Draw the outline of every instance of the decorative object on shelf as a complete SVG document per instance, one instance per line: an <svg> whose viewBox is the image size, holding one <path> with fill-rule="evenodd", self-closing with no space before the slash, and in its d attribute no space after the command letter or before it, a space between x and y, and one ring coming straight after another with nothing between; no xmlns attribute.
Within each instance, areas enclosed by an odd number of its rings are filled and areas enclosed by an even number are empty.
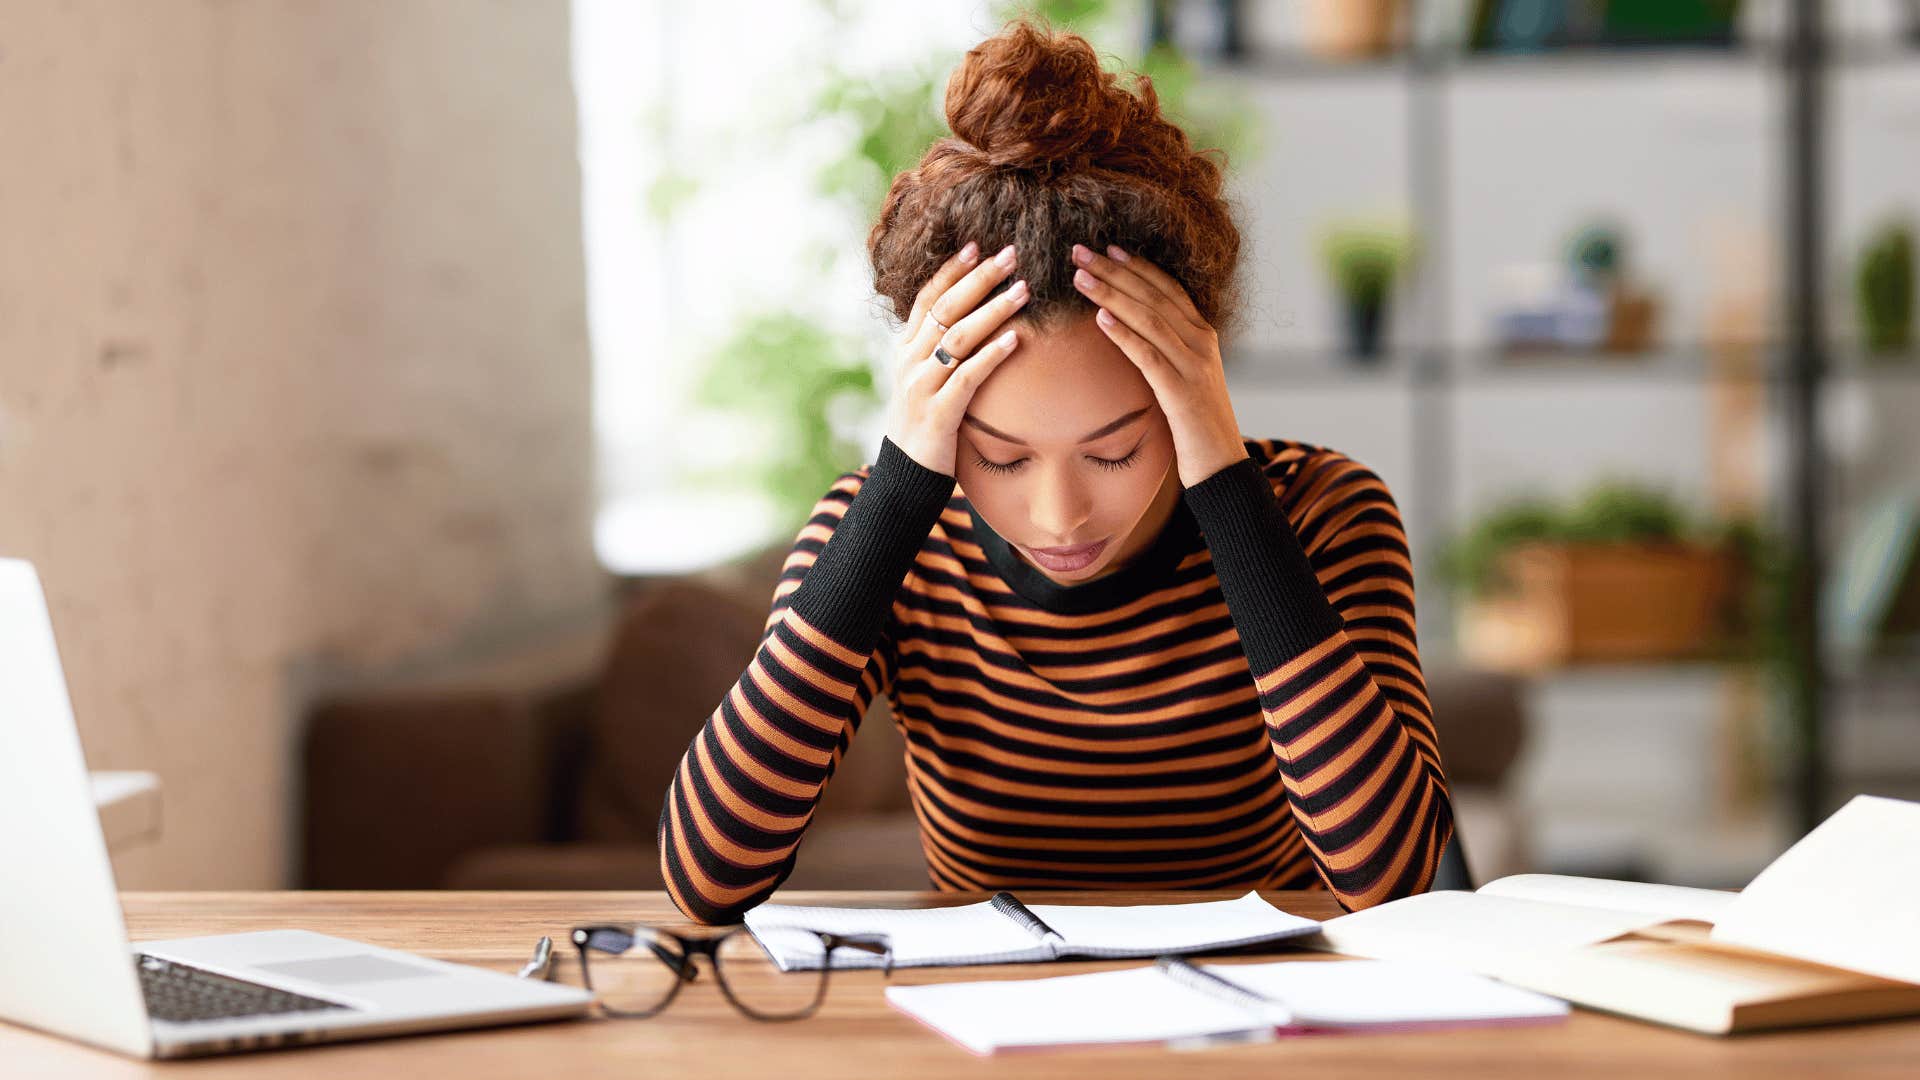
<svg viewBox="0 0 1920 1080"><path fill-rule="evenodd" d="M1501 280L1502 299L1494 315L1496 341L1508 355L1594 349L1616 354L1644 354L1651 346L1660 305L1650 291L1633 284L1628 271L1624 230L1613 221L1599 220L1578 229L1568 241L1564 263L1526 263L1506 269Z"/></svg>
<svg viewBox="0 0 1920 1080"><path fill-rule="evenodd" d="M1479 51L1528 52L1563 46L1570 43L1569 20L1586 6L1574 0L1477 0L1472 9L1467 36L1469 48Z"/></svg>
<svg viewBox="0 0 1920 1080"><path fill-rule="evenodd" d="M1888 221L1874 232L1861 256L1855 278L1857 311L1861 324L1862 340L1869 356L1883 357L1889 354L1902 354L1911 349L1915 295L1913 237L1911 228L1905 221Z"/></svg>
<svg viewBox="0 0 1920 1080"><path fill-rule="evenodd" d="M1466 30L1470 50L1492 52L1533 52L1565 48L1623 46L1697 46L1724 47L1733 44L1741 0L1475 0Z"/></svg>
<svg viewBox="0 0 1920 1080"><path fill-rule="evenodd" d="M1151 0L1148 6L1147 50L1165 47L1231 61L1244 58L1247 53L1242 0ZM1077 0L1068 4L1054 3L1055 17L1072 23L1099 12L1106 4L1092 0Z"/></svg>
<svg viewBox="0 0 1920 1080"><path fill-rule="evenodd" d="M1576 232L1569 246L1569 255L1575 276L1603 296L1606 313L1606 328L1601 348L1614 353L1638 353L1650 349L1659 308L1657 300L1650 291L1635 284L1631 277L1623 228L1613 222L1596 222Z"/></svg>
<svg viewBox="0 0 1920 1080"><path fill-rule="evenodd" d="M1349 354L1361 363L1377 362L1390 299L1398 277L1410 267L1415 254L1415 242L1410 229L1396 220L1351 218L1330 223L1322 229L1320 246L1325 267L1343 303Z"/></svg>
<svg viewBox="0 0 1920 1080"><path fill-rule="evenodd" d="M1632 482L1609 478L1569 505L1529 495L1506 503L1445 544L1441 554L1442 575L1467 593L1458 626L1463 652L1478 665L1528 673L1578 663L1740 657L1756 644L1756 595L1773 543L1748 519L1694 520L1667 492Z"/></svg>
<svg viewBox="0 0 1920 1080"><path fill-rule="evenodd" d="M1406 22L1406 0L1305 0L1302 13L1304 21L1302 37L1308 51L1324 57L1342 60L1364 59L1389 53L1399 47Z"/></svg>

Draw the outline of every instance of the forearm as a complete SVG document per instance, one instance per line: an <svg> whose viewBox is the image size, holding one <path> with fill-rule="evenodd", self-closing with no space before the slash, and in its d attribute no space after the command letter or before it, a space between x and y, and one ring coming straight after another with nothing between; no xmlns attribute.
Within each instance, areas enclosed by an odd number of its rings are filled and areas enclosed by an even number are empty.
<svg viewBox="0 0 1920 1080"><path fill-rule="evenodd" d="M1321 548L1318 570L1258 464L1250 459L1227 467L1186 490L1186 497L1208 542L1223 596L1247 656L1279 771L1307 846L1328 886L1349 909L1426 890L1453 824L1450 803L1428 712L1412 628L1412 582L1397 515L1383 492L1356 495L1317 517L1320 530L1337 530Z"/></svg>
<svg viewBox="0 0 1920 1080"><path fill-rule="evenodd" d="M705 923L731 922L768 895L789 875L804 829L867 707L891 679L883 633L894 596L952 490L952 478L923 468L888 441L859 490L837 518L824 500L807 529L830 528L831 534L816 555L804 529L788 565L804 574L795 587L784 573L768 629L748 667L689 745L669 787L657 832L668 892L685 915Z"/></svg>

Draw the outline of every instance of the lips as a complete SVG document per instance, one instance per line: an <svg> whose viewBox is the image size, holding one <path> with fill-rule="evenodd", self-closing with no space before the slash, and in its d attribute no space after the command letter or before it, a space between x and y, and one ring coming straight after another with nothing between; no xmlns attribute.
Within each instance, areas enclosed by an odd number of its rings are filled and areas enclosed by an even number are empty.
<svg viewBox="0 0 1920 1080"><path fill-rule="evenodd" d="M1093 543L1063 548L1027 548L1034 561L1045 569L1061 572L1068 572L1084 568L1097 559L1109 541L1105 539Z"/></svg>

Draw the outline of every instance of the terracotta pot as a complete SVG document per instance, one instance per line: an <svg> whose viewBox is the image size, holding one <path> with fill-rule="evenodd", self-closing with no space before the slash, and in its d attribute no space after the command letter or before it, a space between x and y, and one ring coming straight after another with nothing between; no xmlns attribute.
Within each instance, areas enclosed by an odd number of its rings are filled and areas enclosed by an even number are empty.
<svg viewBox="0 0 1920 1080"><path fill-rule="evenodd" d="M1462 650L1475 662L1495 669L1526 672L1577 663L1685 659L1714 654L1727 640L1727 619L1736 583L1736 565L1730 553L1716 549L1673 543L1575 544L1534 543L1517 546L1503 556L1502 567L1514 586L1511 592L1471 600L1460 608Z"/></svg>

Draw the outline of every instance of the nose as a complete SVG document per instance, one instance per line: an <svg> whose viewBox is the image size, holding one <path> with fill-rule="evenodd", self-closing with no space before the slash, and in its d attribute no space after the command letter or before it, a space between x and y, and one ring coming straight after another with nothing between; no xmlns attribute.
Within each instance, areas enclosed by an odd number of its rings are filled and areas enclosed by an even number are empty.
<svg viewBox="0 0 1920 1080"><path fill-rule="evenodd" d="M1063 546L1087 540L1082 534L1084 523L1090 518L1093 505L1091 495L1068 468L1044 470L1030 498L1029 514L1035 530L1035 547Z"/></svg>

